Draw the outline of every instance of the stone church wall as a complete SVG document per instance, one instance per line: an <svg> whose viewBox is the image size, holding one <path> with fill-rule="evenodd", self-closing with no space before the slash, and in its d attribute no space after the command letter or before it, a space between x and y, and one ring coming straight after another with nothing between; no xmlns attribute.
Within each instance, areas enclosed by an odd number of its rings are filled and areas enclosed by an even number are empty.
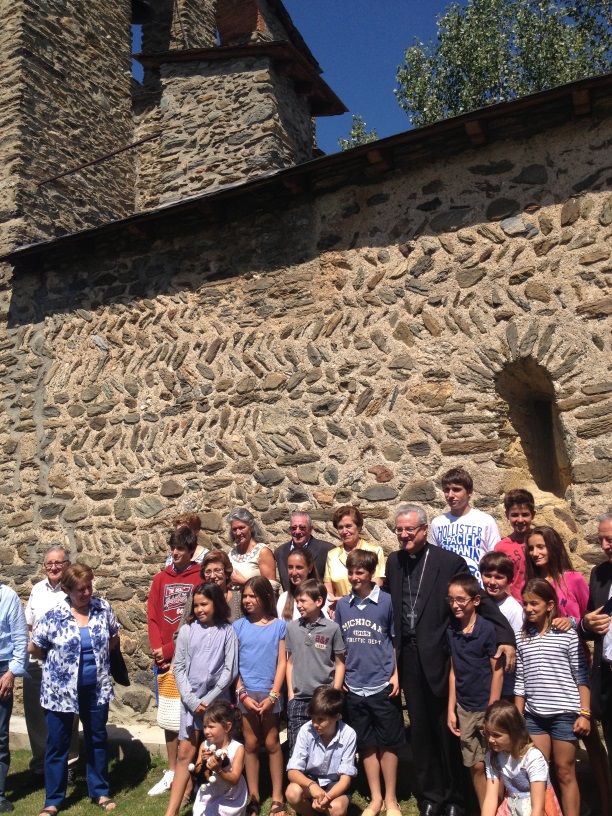
<svg viewBox="0 0 612 816"><path fill-rule="evenodd" d="M95 569L97 589L112 602L124 627L123 644L136 684L121 693L114 717L153 718L145 611L149 582L163 564L170 520L180 511L198 510L211 544L228 547L224 516L238 504L257 513L273 547L285 541L290 510L311 511L319 536L332 537L331 514L340 503L357 503L366 517L364 536L393 549L392 509L404 500L422 503L432 517L445 509L439 476L452 465L465 464L475 478L475 505L493 514L507 534L501 503L503 491L523 485L535 492L539 519L558 528L582 569L596 558L594 516L610 508L612 375L610 371L611 257L610 121L580 120L526 140L500 142L406 171L392 171L382 180L325 194L296 196L295 203L210 225L179 225L147 240L135 230L133 240L103 234L86 246L48 254L43 266L17 268L0 304L6 319L0 332L0 467L3 575L26 598L47 545L58 540Z"/></svg>

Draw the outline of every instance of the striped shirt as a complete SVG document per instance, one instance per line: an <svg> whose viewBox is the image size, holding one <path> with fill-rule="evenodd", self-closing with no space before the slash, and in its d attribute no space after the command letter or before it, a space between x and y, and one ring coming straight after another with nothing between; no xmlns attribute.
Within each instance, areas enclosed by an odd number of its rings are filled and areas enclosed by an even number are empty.
<svg viewBox="0 0 612 816"><path fill-rule="evenodd" d="M542 636L538 636L533 626L527 637L517 636L517 657L514 695L525 698L525 711L537 716L549 717L564 713L578 713L581 707L578 685L589 686L588 671L585 656L575 631L562 632L552 628Z"/></svg>

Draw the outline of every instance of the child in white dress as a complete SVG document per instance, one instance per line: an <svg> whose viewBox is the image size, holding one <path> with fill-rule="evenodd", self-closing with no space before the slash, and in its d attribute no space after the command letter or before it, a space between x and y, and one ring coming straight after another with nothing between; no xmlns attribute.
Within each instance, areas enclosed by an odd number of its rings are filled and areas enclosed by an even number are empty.
<svg viewBox="0 0 612 816"><path fill-rule="evenodd" d="M247 794L247 787L245 779L242 774L244 765L244 746L233 738L233 734L239 727L241 720L241 713L235 706L224 700L218 700L209 705L203 715L203 728L205 741L201 746L196 769L203 763L214 776L214 780L205 785L201 785L196 794L193 806L193 816L243 816L246 808ZM216 755L217 750L226 752L229 763Z"/></svg>

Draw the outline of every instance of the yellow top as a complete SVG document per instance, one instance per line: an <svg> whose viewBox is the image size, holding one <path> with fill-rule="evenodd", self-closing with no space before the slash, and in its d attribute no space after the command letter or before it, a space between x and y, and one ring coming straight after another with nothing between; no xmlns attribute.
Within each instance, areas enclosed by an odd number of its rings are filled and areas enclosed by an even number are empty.
<svg viewBox="0 0 612 816"><path fill-rule="evenodd" d="M332 584L333 592L336 597L342 597L351 593L351 586L348 580L348 574L346 565L346 561L348 554L341 545L328 552L324 577L324 582ZM373 578L385 578L385 559L383 551L381 547L360 539L357 548L375 552L378 557L378 563Z"/></svg>

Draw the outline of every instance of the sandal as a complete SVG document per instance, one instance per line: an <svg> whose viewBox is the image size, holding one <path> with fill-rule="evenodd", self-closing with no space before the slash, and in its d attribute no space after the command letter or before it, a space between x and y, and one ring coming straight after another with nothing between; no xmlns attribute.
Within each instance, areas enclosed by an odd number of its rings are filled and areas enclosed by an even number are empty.
<svg viewBox="0 0 612 816"><path fill-rule="evenodd" d="M182 813L188 808L192 805L192 801L191 796L187 795L184 795L182 799L181 803L179 807L179 812Z"/></svg>
<svg viewBox="0 0 612 816"><path fill-rule="evenodd" d="M100 808L105 811L111 811L115 809L116 805L113 799L109 798L109 799L94 801L94 803Z"/></svg>
<svg viewBox="0 0 612 816"><path fill-rule="evenodd" d="M58 810L53 808L54 807L48 807L40 811L39 816L56 816L58 812Z"/></svg>
<svg viewBox="0 0 612 816"><path fill-rule="evenodd" d="M259 816L261 803L252 796L251 797L246 808L246 816Z"/></svg>
<svg viewBox="0 0 612 816"><path fill-rule="evenodd" d="M276 816L276 814L287 813L287 808L286 804L280 801L275 801L273 800L271 804L272 805L269 811L270 816Z"/></svg>

